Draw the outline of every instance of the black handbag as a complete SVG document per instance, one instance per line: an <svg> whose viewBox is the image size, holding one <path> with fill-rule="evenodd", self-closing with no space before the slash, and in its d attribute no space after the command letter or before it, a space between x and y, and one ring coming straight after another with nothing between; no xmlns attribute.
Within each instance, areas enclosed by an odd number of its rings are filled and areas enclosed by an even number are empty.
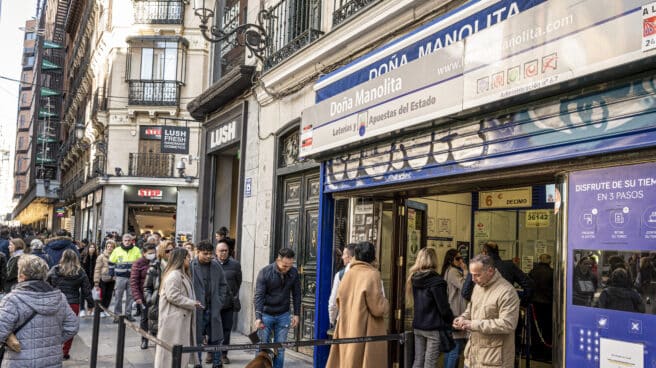
<svg viewBox="0 0 656 368"><path fill-rule="evenodd" d="M455 348L456 344L451 330L439 330L439 351L442 352L446 353L451 351Z"/></svg>

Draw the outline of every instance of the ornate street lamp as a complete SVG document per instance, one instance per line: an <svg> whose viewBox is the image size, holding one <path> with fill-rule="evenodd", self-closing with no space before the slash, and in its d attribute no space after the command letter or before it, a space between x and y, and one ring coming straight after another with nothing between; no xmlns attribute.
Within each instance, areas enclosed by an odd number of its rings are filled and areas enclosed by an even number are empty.
<svg viewBox="0 0 656 368"><path fill-rule="evenodd" d="M75 125L75 135L77 139L77 140L81 140L84 138L85 126L83 123L79 122L78 121Z"/></svg>
<svg viewBox="0 0 656 368"><path fill-rule="evenodd" d="M204 38L212 43L225 42L234 46L244 46L248 49L250 53L249 57L256 56L260 61L264 62L264 58L263 54L268 44L269 40L264 24L270 17L270 13L266 10L261 10L258 14L258 24L247 23L239 25L227 31L215 25L208 26L208 23L213 24L212 19L215 15L215 9L217 0L194 0L194 9L195 13L200 19L201 23L199 27Z"/></svg>

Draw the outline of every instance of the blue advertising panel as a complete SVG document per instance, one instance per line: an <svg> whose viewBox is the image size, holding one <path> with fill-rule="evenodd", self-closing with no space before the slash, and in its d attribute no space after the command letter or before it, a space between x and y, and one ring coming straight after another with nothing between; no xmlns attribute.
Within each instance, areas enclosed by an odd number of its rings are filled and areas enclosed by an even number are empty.
<svg viewBox="0 0 656 368"><path fill-rule="evenodd" d="M566 338L566 367L631 367L635 368L656 367L656 299L656 163L599 169L572 173L569 181L568 240Z"/></svg>

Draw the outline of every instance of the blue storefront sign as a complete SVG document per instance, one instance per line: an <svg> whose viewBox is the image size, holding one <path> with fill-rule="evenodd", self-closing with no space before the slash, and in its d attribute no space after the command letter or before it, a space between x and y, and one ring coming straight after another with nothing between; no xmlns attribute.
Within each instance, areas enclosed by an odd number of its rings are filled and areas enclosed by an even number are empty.
<svg viewBox="0 0 656 368"><path fill-rule="evenodd" d="M567 264L566 367L634 367L639 368L656 366L656 343L653 333L656 329L655 280L641 279L638 275L648 274L640 271L653 266L655 261L650 253L656 251L656 163L591 170L572 173L569 182ZM627 281L621 285L622 275L629 277Z"/></svg>
<svg viewBox="0 0 656 368"><path fill-rule="evenodd" d="M475 33L488 28L524 11L544 2L546 0L506 0L496 1L480 0L470 2L465 6L458 8L439 17L408 34L362 57L357 60L322 77L315 87L317 103L370 80L378 77L405 64L462 40Z"/></svg>

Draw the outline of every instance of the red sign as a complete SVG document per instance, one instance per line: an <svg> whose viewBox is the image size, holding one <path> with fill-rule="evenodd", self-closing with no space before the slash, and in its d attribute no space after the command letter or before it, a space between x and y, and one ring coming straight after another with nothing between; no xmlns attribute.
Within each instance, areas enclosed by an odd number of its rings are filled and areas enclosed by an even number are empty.
<svg viewBox="0 0 656 368"><path fill-rule="evenodd" d="M137 192L137 196L141 198L158 199L162 199L163 197L163 192L161 189L157 189L139 188Z"/></svg>

